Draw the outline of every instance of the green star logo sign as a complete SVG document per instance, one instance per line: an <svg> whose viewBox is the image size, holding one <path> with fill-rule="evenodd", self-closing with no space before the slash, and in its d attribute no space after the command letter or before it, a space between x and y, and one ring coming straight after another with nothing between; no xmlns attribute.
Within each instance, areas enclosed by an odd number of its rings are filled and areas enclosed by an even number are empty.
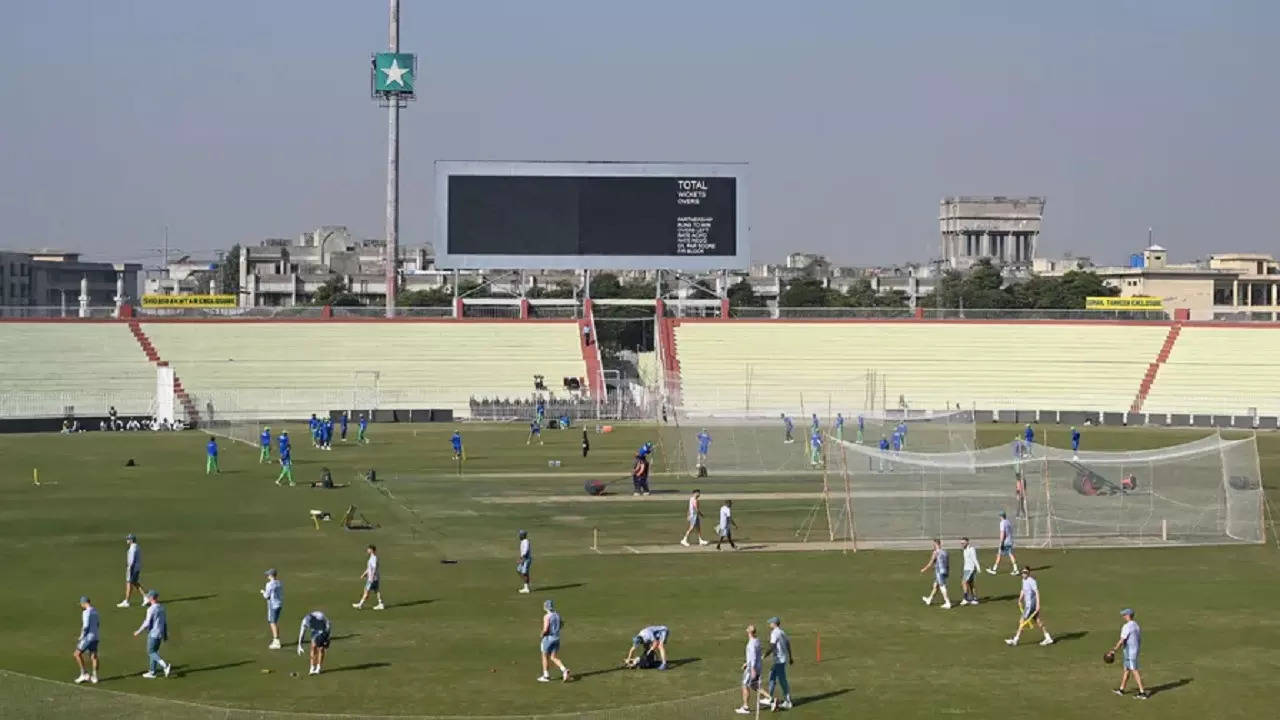
<svg viewBox="0 0 1280 720"><path fill-rule="evenodd" d="M414 79L415 58L414 54L384 52L375 54L373 63L374 79L374 92L401 95L414 95Z"/></svg>

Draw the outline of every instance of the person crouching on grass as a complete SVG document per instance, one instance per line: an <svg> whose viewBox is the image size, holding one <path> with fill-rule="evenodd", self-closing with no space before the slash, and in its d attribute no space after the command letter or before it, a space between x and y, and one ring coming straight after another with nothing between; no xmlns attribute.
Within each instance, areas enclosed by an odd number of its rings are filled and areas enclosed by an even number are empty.
<svg viewBox="0 0 1280 720"><path fill-rule="evenodd" d="M318 610L313 610L302 618L298 639L297 652L299 656L304 655L303 642L304 635L310 633L309 670L309 675L319 675L331 641L332 624L328 617L322 612Z"/></svg>

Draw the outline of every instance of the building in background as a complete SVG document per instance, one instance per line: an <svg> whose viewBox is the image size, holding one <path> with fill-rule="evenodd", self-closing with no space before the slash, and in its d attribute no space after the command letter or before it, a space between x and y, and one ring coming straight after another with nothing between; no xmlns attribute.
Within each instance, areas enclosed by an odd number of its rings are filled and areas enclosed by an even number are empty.
<svg viewBox="0 0 1280 720"><path fill-rule="evenodd" d="M0 306L27 306L31 304L31 293L30 289L31 277L30 255L23 253L0 251Z"/></svg>
<svg viewBox="0 0 1280 720"><path fill-rule="evenodd" d="M145 274L142 293L150 295L176 295L205 294L218 291L216 280L219 265L217 261L209 260L193 260L188 256L184 256L176 261L167 263L164 267L158 270L148 270Z"/></svg>
<svg viewBox="0 0 1280 720"><path fill-rule="evenodd" d="M939 221L941 236L941 259L951 268L965 270L984 257L997 264L1030 268L1036 257L1045 204L1044 197L966 196L944 197L940 203Z"/></svg>
<svg viewBox="0 0 1280 720"><path fill-rule="evenodd" d="M0 306L59 308L69 312L82 305L99 308L134 302L141 264L82 261L79 253L46 249L16 252L0 252Z"/></svg>

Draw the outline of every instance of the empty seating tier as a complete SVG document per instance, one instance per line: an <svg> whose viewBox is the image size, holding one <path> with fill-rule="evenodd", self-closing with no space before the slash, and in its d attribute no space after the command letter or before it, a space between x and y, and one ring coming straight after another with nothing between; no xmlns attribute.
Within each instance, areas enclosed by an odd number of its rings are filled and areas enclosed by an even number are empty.
<svg viewBox="0 0 1280 720"><path fill-rule="evenodd" d="M125 323L121 322L0 322L0 417L58 417L69 411L80 416L102 416L114 405L122 416L149 414L153 408L156 385L156 372Z"/></svg>
<svg viewBox="0 0 1280 720"><path fill-rule="evenodd" d="M1161 366L1143 407L1146 412L1167 413L1245 415L1253 408L1263 415L1280 414L1280 333L1272 328L1184 326L1166 362Z"/></svg>

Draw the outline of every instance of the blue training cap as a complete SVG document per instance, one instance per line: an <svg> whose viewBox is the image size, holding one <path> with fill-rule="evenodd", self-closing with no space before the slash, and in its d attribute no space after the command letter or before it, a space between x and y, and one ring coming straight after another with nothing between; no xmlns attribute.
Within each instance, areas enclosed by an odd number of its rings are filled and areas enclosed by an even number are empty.
<svg viewBox="0 0 1280 720"><path fill-rule="evenodd" d="M89 598L86 596L82 596L79 598L79 602L83 604L89 604L90 602Z"/></svg>
<svg viewBox="0 0 1280 720"><path fill-rule="evenodd" d="M130 533L125 536L126 541L132 541L136 540L136 535L132 533Z"/></svg>
<svg viewBox="0 0 1280 720"><path fill-rule="evenodd" d="M1003 518L1006 517L1006 512L1002 510L999 512L999 516Z"/></svg>
<svg viewBox="0 0 1280 720"><path fill-rule="evenodd" d="M1134 615L1134 611L1130 608L1126 608L1121 611L1121 616L1126 615L1130 616Z"/></svg>
<svg viewBox="0 0 1280 720"><path fill-rule="evenodd" d="M152 589L147 592L146 596L149 598L154 598L158 597L158 593L156 590Z"/></svg>
<svg viewBox="0 0 1280 720"><path fill-rule="evenodd" d="M543 602L544 609L549 611L553 609L554 607L553 601L550 599L548 599Z"/></svg>
<svg viewBox="0 0 1280 720"><path fill-rule="evenodd" d="M266 570L264 574L268 576L276 576L277 574L277 570L273 568Z"/></svg>
<svg viewBox="0 0 1280 720"><path fill-rule="evenodd" d="M780 617L775 616L768 619L768 624L780 625Z"/></svg>

